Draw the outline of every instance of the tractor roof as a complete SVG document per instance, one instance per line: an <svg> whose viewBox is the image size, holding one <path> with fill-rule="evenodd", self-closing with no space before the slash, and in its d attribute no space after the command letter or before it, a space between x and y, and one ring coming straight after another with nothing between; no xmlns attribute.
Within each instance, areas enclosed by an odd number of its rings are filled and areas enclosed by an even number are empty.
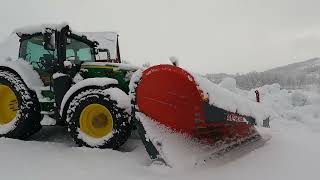
<svg viewBox="0 0 320 180"><path fill-rule="evenodd" d="M86 36L88 40L92 41L96 41L99 43L98 48L104 49L108 49L110 53L110 55L112 59L116 58L117 50L117 41L118 33L114 32L77 32L72 30L72 33L77 35L80 36ZM42 33L46 31L46 29L50 29L59 31L64 27L68 25L67 23L63 23L59 24L44 24L27 26L15 29L13 32L14 33L21 37L24 35L31 35L39 33Z"/></svg>
<svg viewBox="0 0 320 180"><path fill-rule="evenodd" d="M59 31L64 27L70 24L66 23L62 23L60 24L47 24L33 25L21 27L14 30L13 33L15 33L19 36L26 35L31 35L33 34L45 32L46 29L58 30ZM115 40L118 34L115 32L92 32L94 33L89 32L85 32L83 33L72 30L73 35L74 34L76 34L79 36L88 36L88 39L95 39L93 40L104 39L109 41L111 40ZM92 37L94 38L89 38Z"/></svg>
<svg viewBox="0 0 320 180"><path fill-rule="evenodd" d="M68 25L67 23L62 23L60 24L48 24L32 25L21 27L14 30L13 33L16 33L19 37L23 35L30 35L38 33L45 32L46 29L60 30L64 27Z"/></svg>

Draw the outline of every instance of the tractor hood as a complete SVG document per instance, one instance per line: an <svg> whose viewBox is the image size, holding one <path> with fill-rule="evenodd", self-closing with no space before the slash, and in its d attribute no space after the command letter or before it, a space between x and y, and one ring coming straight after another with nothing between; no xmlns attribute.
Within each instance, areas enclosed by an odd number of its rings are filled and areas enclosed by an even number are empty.
<svg viewBox="0 0 320 180"><path fill-rule="evenodd" d="M129 64L119 63L102 62L86 62L81 65L82 68L111 68L115 70L133 71L135 71L139 69L143 69L140 67Z"/></svg>
<svg viewBox="0 0 320 180"><path fill-rule="evenodd" d="M140 69L139 67L128 64L119 63L99 62L86 62L81 65L81 75L84 79L101 77L102 78L106 77L116 79L118 82L118 87L123 91L127 93L129 92L128 84L129 84L132 75L134 71Z"/></svg>

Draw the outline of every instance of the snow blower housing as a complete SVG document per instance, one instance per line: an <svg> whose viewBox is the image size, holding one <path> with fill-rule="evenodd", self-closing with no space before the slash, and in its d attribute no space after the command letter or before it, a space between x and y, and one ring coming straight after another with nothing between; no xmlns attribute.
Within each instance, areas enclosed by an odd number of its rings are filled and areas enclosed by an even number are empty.
<svg viewBox="0 0 320 180"><path fill-rule="evenodd" d="M142 72L137 71L131 81L131 98L135 105L133 110L138 126L143 130L141 136L147 135L144 142L151 157L155 159L161 157L165 157L163 150L164 143L159 139L160 133L156 136L152 136L154 129L144 127L150 127L150 119L157 124L163 125L189 137L195 137L202 142L212 145L214 151L229 148L251 140L256 140L262 138L253 126L258 125L263 126L268 124L268 115L255 103L238 96L210 82L209 80L198 75L192 74L178 67L170 65L159 65L149 68Z"/></svg>
<svg viewBox="0 0 320 180"><path fill-rule="evenodd" d="M68 25L47 25L19 29L15 31L20 38L19 59L0 62L0 136L24 139L37 132L42 127L40 122L43 117L50 117L55 119L55 124L67 126L70 133L76 143L81 146L118 149L129 137L133 126L137 128L151 159L159 159L167 163L164 157L163 149L164 143L153 138L153 129L148 127L147 122L157 123L169 128L176 132L184 134L215 146L222 141L226 144L231 145L238 144L249 139L260 137L254 126L269 118L258 105L258 104L242 98L218 86L199 76L172 65L157 65L144 70L137 67L121 63L118 39L118 35L112 32L90 33L73 33Z"/></svg>

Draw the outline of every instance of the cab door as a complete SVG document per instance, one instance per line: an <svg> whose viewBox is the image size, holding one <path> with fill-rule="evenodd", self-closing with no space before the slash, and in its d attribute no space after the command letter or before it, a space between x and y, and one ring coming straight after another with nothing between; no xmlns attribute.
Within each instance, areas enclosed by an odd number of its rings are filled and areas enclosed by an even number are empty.
<svg viewBox="0 0 320 180"><path fill-rule="evenodd" d="M34 69L35 70L39 73L40 77L43 82L45 86L50 86L52 81L52 76L55 70L55 66L54 66L57 61L57 54L56 49L52 50L48 50L44 48L44 39L42 34L38 34L40 35L34 35L21 41L19 54L19 58L21 58L32 65Z"/></svg>

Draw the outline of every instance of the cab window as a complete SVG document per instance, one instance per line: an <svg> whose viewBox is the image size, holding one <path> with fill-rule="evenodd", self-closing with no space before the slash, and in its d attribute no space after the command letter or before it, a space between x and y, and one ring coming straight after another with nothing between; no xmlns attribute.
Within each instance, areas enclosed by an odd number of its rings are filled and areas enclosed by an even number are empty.
<svg viewBox="0 0 320 180"><path fill-rule="evenodd" d="M43 37L42 35L38 35L36 36L32 36L31 38L23 40L20 45L19 58L21 58L30 63L33 67L38 69L43 67L41 64L41 62L50 61L57 59L56 54L56 52L54 51L44 49L43 42Z"/></svg>
<svg viewBox="0 0 320 180"><path fill-rule="evenodd" d="M67 42L66 51L66 60L76 61L74 62L77 64L79 64L81 62L90 62L95 61L95 57L93 53L93 51L91 47L85 43L78 40L72 38L68 38Z"/></svg>

